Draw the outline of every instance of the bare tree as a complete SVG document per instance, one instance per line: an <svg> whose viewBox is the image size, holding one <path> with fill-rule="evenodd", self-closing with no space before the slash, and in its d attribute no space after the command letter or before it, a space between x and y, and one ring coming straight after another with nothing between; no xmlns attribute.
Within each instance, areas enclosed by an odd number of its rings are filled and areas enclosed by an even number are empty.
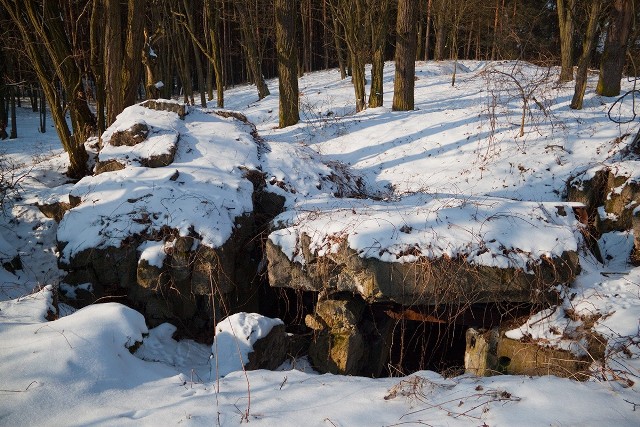
<svg viewBox="0 0 640 427"><path fill-rule="evenodd" d="M620 84L628 46L627 45L631 31L634 11L634 0L613 0L610 10L609 23L603 54L601 59L600 74L596 91L599 95L608 96L619 96L621 87Z"/></svg>
<svg viewBox="0 0 640 427"><path fill-rule="evenodd" d="M426 19L425 40L425 44L424 59L426 62L429 58L430 42L430 33L432 17L432 0L428 0L426 12Z"/></svg>
<svg viewBox="0 0 640 427"><path fill-rule="evenodd" d="M582 109L584 96L586 89L588 67L591 61L592 53L594 49L597 32L598 22L603 2L603 0L591 0L591 4L588 13L588 21L583 40L582 53L579 60L576 75L576 81L574 93L570 106L573 109Z"/></svg>
<svg viewBox="0 0 640 427"><path fill-rule="evenodd" d="M205 0L205 28L208 28L209 52L207 56L212 64L216 83L217 105L220 109L224 107L224 74L222 62L220 35L220 15L216 0Z"/></svg>
<svg viewBox="0 0 640 427"><path fill-rule="evenodd" d="M255 36L251 28L255 27L255 23L252 23L251 15L247 9L246 0L235 0L233 3L240 17L240 24L244 42L243 46L246 52L246 56L247 64L251 73L251 77L256 85L259 99L263 99L270 94L269 90L266 84L261 68L261 60L259 55Z"/></svg>
<svg viewBox="0 0 640 427"><path fill-rule="evenodd" d="M561 63L560 82L573 81L573 44L575 8L576 0L557 0L557 8L560 36Z"/></svg>
<svg viewBox="0 0 640 427"><path fill-rule="evenodd" d="M296 124L299 120L299 96L297 74L298 61L296 53L297 47L296 30L295 26L296 18L296 0L275 0L276 26L276 40L278 60L279 86L279 124L281 128Z"/></svg>
<svg viewBox="0 0 640 427"><path fill-rule="evenodd" d="M372 55L371 82L369 100L369 107L373 108L383 106L383 85L384 51L386 41L387 33L389 9L389 0L375 0L375 5L369 5L368 21L370 26Z"/></svg>
<svg viewBox="0 0 640 427"><path fill-rule="evenodd" d="M142 52L144 44L144 36L145 0L128 0L124 6L119 0L104 0L104 78L106 90L106 100L107 124L109 125L115 121L117 115L126 107L134 104L142 73ZM123 29L123 17L126 17L125 25Z"/></svg>
<svg viewBox="0 0 640 427"><path fill-rule="evenodd" d="M448 8L449 4L449 0L434 0L434 9L432 12L434 24L435 38L434 59L438 61L443 60L445 56L445 50L448 31L449 13Z"/></svg>
<svg viewBox="0 0 640 427"><path fill-rule="evenodd" d="M394 85L394 94L392 108L395 111L405 111L414 109L415 64L415 58L417 41L415 19L418 8L418 0L399 0L398 7L396 30L396 42L395 61L396 67Z"/></svg>
<svg viewBox="0 0 640 427"><path fill-rule="evenodd" d="M29 59L46 97L61 143L68 154L70 163L67 173L70 177L79 178L87 174L87 155L84 145L85 139L95 130L95 118L88 105L82 82L82 73L75 60L68 35L60 18L64 13L59 2L44 2L12 0L0 0L0 4L5 8L11 20L15 24L24 43L24 52ZM58 80L69 100L64 107L56 84ZM69 112L72 128L68 126L65 115L66 108Z"/></svg>
<svg viewBox="0 0 640 427"><path fill-rule="evenodd" d="M341 25L344 30L346 44L348 49L355 95L357 112L364 110L366 106L365 73L365 63L367 59L369 48L370 35L366 34L370 27L366 26L368 8L366 0L333 0L332 5L334 17Z"/></svg>

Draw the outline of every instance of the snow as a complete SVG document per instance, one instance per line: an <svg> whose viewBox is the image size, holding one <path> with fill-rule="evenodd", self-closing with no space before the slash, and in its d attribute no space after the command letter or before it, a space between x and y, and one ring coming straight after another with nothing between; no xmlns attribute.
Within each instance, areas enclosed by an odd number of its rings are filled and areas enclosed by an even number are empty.
<svg viewBox="0 0 640 427"><path fill-rule="evenodd" d="M231 235L236 218L252 211L252 184L244 178L244 170L257 168L258 163L257 148L243 126L210 113L194 110L181 121L175 113L150 110L141 106L133 106L125 110L103 136L106 141L115 131L128 129L137 122L145 122L151 129L149 138L133 148L125 146L116 147L106 144L100 155L100 160L122 159L129 150L125 169L86 177L73 186L69 193L81 199L81 204L70 210L58 227L58 241L69 242L63 249L62 260L68 262L73 255L90 248L119 247L127 237L138 234L150 235L164 227L177 230L180 236L196 234L204 245L220 247ZM142 167L137 159L166 152L169 145L179 139L175 161L169 167L157 168Z"/></svg>
<svg viewBox="0 0 640 427"><path fill-rule="evenodd" d="M253 346L258 340L267 336L274 326L284 324L280 319L273 319L254 313L248 313L240 312L232 315L222 320L217 324L211 356L214 371L218 376L223 377L229 374L230 372L241 371L243 366L249 362L249 353L253 351Z"/></svg>
<svg viewBox="0 0 640 427"><path fill-rule="evenodd" d="M164 260L166 256L165 247L165 242L146 241L138 247L138 251L142 253L141 254L139 259L140 261L145 260L149 265L157 267L162 268Z"/></svg>
<svg viewBox="0 0 640 427"><path fill-rule="evenodd" d="M573 217L571 204L552 203L520 202L489 197L455 197L448 195L412 195L393 201L379 202L368 200L345 199L338 201L331 199L312 199L305 203L297 204L295 210L286 212L275 219L283 228L272 233L269 237L290 259L304 264L301 234L306 234L312 239L308 249L319 255L336 252L341 239L347 239L350 248L364 258L377 258L387 262L412 262L420 257L437 258L464 258L471 264L505 268L509 267L530 270L532 265L540 264L543 257L559 257L566 251L576 251L581 240L578 221Z"/></svg>
<svg viewBox="0 0 640 427"><path fill-rule="evenodd" d="M194 107L182 121L174 114L133 107L124 112L109 133L142 120L150 126L154 143L128 151L106 145L100 160L115 158L125 163L125 170L92 176L72 185L62 174L68 164L49 120L46 134L37 133L38 114L19 108L19 140L0 142L1 163L24 175L18 193L1 206L0 259L19 254L24 268L12 274L0 266L0 420L2 425L236 425L244 420L262 426L484 425L639 425L640 349L640 269L626 262L633 243L633 232L607 233L598 241L605 263L601 264L585 250L569 203L561 201L568 178L607 165L637 181L639 167L618 157L637 130L637 123L613 124L606 115L614 100L594 95L595 77L590 77L583 111L567 108L574 85L538 81L545 71L523 63L460 62L456 86L451 88L452 62L417 62L416 109L410 112L391 112L392 64L385 65L385 106L355 114L352 85L335 70L307 74L300 79L302 123L280 130L277 125L277 81L268 81L272 95L258 102L254 86L241 86L227 91L226 107L244 112L265 141L260 151L244 125ZM341 236L363 256L375 256L395 262L411 261L413 256L463 256L482 265L521 265L568 250L579 251L582 271L570 288L563 289L561 304L523 321L507 333L513 338L525 337L579 353L583 345L571 337L587 324L608 341L604 363L594 363L592 377L583 383L554 377L503 376L483 378L466 375L449 378L425 370L402 377L375 379L314 374L304 360L289 360L279 371L240 371L254 342L281 321L241 312L217 324L215 348L192 341L174 339L175 326L166 323L149 330L139 312L116 303L96 304L76 311L60 303L60 319L49 321L56 291L67 290L56 262L90 247L118 246L129 235L152 232L168 225L183 235L197 233L202 244L218 246L232 233L235 218L252 211L251 184L243 176L244 170L261 168L269 190L286 197L286 211L278 220L282 228L271 236L293 260L300 232L310 234L314 251L332 251L331 236ZM523 138L519 134L522 103L510 82L492 83L484 71L497 68L514 72L546 108L546 114L531 103ZM60 225L42 215L34 204L66 199L70 192L83 202L68 213ZM163 151L177 139L176 162L165 168L141 168L139 158ZM155 241L138 247L143 260L160 267L167 242ZM632 117L631 104L622 103L616 110L622 117ZM335 194L353 196L359 191L370 198L335 198ZM59 254L55 236L68 243ZM623 90L633 85L623 80Z"/></svg>

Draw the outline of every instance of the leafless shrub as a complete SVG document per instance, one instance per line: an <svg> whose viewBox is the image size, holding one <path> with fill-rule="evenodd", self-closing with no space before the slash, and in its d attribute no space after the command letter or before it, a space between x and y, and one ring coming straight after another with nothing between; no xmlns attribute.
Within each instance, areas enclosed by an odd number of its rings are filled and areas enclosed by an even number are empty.
<svg viewBox="0 0 640 427"><path fill-rule="evenodd" d="M345 116L353 115L356 110L349 110L340 114L331 107L335 104L331 98L311 98L304 95L300 97L300 110L301 118L308 124L303 128L309 139L313 139L318 134L328 137L342 136L346 134L346 126L342 122Z"/></svg>
<svg viewBox="0 0 640 427"><path fill-rule="evenodd" d="M532 67L520 62L509 64L496 63L485 68L478 76L485 79L485 85L488 94L486 112L489 122L489 144L484 158L489 157L497 151L496 144L496 133L499 129L498 116L503 114L507 117L517 114L518 132L515 136L516 141L526 136L527 123L535 128L545 123L555 126L551 108L554 96L549 95L556 83L550 67ZM512 105L516 102L520 102L520 107L516 109ZM524 142L518 147L524 152Z"/></svg>
<svg viewBox="0 0 640 427"><path fill-rule="evenodd" d="M506 390L494 389L486 389L480 384L472 390L456 390L460 385L456 382L449 380L436 382L417 375L403 380L391 389L384 399L389 400L399 397L403 397L409 400L414 410L403 415L400 419L413 416L428 411L439 411L450 417L474 420L481 420L483 415L489 410L490 404L498 402L503 403L520 401L521 399ZM417 423L423 423L417 420L399 422L393 426L405 424L406 422Z"/></svg>
<svg viewBox="0 0 640 427"><path fill-rule="evenodd" d="M0 154L0 213L5 214L6 203L11 199L19 199L23 182L29 177L33 167L25 168Z"/></svg>

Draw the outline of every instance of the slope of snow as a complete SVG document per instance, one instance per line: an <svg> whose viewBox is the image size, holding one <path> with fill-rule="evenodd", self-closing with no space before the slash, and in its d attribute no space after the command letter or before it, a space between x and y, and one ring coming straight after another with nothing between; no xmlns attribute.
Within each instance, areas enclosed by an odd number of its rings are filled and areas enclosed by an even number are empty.
<svg viewBox="0 0 640 427"><path fill-rule="evenodd" d="M184 233L192 225L213 244L228 235L235 217L251 210L250 185L238 167L263 168L270 190L287 197L288 213L280 219L322 231L359 230L350 243L362 249L378 238L399 254L407 236L432 226L450 240L436 251L460 251L464 244L478 245L480 241L522 246L545 253L576 247L573 217L557 217L555 208L560 202L568 177L617 158L637 129L637 122L616 126L606 116L615 99L594 95L595 77L591 75L583 111L568 109L573 87L543 78L548 70L517 63L461 62L455 87L451 87L452 62L417 63L416 111L391 112L392 64L385 65L385 106L354 114L352 85L334 70L309 74L300 78L302 123L285 129L277 129L277 82L268 82L273 95L258 102L253 85L234 88L226 96L227 107L242 111L257 127L268 149L261 158L243 127L194 109L184 122L150 113L143 119L152 126L181 134L176 162L168 168L143 171L133 162L108 181L103 174L60 189L66 161L51 129L44 136L35 131L36 117L20 109L23 132L19 140L0 142L2 158L29 171L21 185L19 198L12 198L0 220L4 250L20 254L24 267L13 275L0 267L0 416L2 425L236 425L244 421L263 426L516 425L609 425L632 426L640 425L640 332L640 269L627 264L633 233L608 233L599 241L606 265L581 252L582 272L554 314L542 313L510 332L546 340L569 349L573 344L553 331L579 329L587 318L608 343L605 365L594 364L593 378L583 383L552 377L443 377L427 370L398 378L355 378L296 371L232 371L219 379L211 362L211 347L171 338L175 328L167 323L149 331L139 313L118 304L94 305L47 323L56 287L61 275L56 266L55 231L72 241L65 257L104 230L98 219L119 211L126 222L111 221L109 231L139 232L136 220L145 208L162 214L149 227L170 223ZM84 199L59 228L32 205L50 198L57 200L70 192ZM523 137L519 136L522 101L511 79L496 79L495 70L511 73L533 92L543 108L529 102ZM385 201L334 198L333 194L359 191ZM150 192L166 195L169 204L148 205L144 196ZM247 334L221 345L238 362L237 342ZM157 262L162 250L157 247L145 247L146 259ZM474 214L484 219L483 229L466 230ZM631 105L624 103L614 113L631 118ZM99 242L118 245L117 233ZM169 180L177 169L185 183ZM507 209L518 214L509 219L498 214ZM126 348L143 341L135 356ZM249 323L237 321L233 329L242 330ZM327 207L342 209L328 216ZM49 155L36 157L42 147ZM447 222L435 220L446 212ZM90 197L101 194L95 205Z"/></svg>

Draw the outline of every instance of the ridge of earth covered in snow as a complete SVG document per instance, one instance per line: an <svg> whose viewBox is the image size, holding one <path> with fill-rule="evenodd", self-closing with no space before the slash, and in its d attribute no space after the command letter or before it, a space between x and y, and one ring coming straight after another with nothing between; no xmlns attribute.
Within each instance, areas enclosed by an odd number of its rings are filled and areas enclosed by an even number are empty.
<svg viewBox="0 0 640 427"><path fill-rule="evenodd" d="M155 142L148 150L176 145L175 159L167 167L143 168L138 159L155 153L105 146L97 160L121 159L124 169L94 175L72 185L64 180L65 159L51 130L44 137L26 128L19 140L0 144L5 164L20 177L19 186L4 201L0 247L0 423L8 425L162 424L229 425L244 421L266 425L428 425L638 425L640 350L640 269L627 263L633 246L633 231L610 231L599 238L602 263L590 253L570 203L563 201L569 179L604 165L637 173L635 159L624 156L637 130L637 123L615 124L606 116L615 99L593 95L594 75L581 112L568 109L572 85L558 86L553 75L544 80L547 70L521 63L460 62L456 86L451 88L452 63L417 63L416 110L405 113L389 110L394 65L385 65L386 106L354 114L350 81L340 81L336 71L316 72L300 78L302 122L286 129L277 129L277 93L258 102L251 86L229 90L226 107L243 112L262 138L258 145L245 125L193 107L183 122L174 114L133 107L125 111L111 129L126 129L142 115ZM251 211L253 184L244 178L248 169L262 172L267 190L283 197L285 212L274 220L277 229L268 238L292 260L304 265L303 251L330 253L344 240L356 253L402 264L420 257L462 257L478 265L529 269L541 260L575 252L582 270L570 287L562 287L560 303L507 332L512 339L537 340L544 345L568 349L580 347L573 334L587 326L607 340L604 362L593 362L591 379L581 382L553 377L504 376L481 378L469 374L448 378L424 370L402 378L372 379L315 374L304 360L293 360L276 371L242 372L242 363L257 337L265 336L276 322L249 314L231 318L216 338L216 357L211 358L211 349L189 340L173 341L174 326L165 324L149 330L141 314L118 303L96 304L77 311L59 303L60 318L52 321L57 288L63 276L56 264L85 249L122 245L131 236L156 233L168 226L182 237L198 236L193 245L221 246L237 227L236 219ZM515 88L491 78L494 66L514 74L523 85L535 85L536 103L527 110L524 136L519 136L523 102ZM35 205L59 200L70 193L81 201L64 216L60 225L42 215ZM139 252L150 265L161 265L169 246L165 243L141 245ZM612 113L623 121L633 116L632 104L622 102ZM310 245L302 247L301 233L310 237ZM50 146L50 155L33 156ZM66 243L58 253L55 238ZM62 282L60 289L76 292ZM18 254L21 265L11 263Z"/></svg>

